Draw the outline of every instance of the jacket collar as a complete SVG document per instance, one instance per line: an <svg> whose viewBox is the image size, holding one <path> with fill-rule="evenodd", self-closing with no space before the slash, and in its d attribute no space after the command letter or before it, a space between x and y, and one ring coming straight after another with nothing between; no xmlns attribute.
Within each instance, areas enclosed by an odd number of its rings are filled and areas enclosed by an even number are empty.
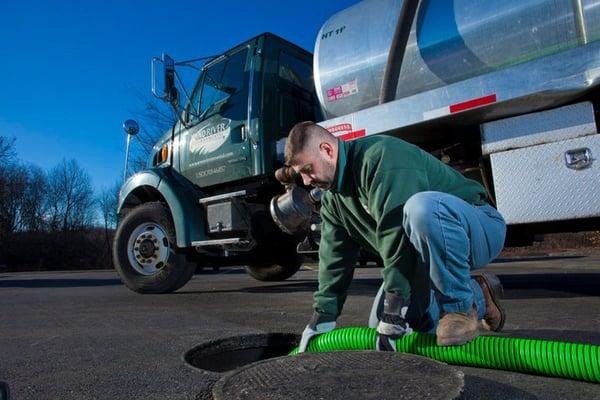
<svg viewBox="0 0 600 400"><path fill-rule="evenodd" d="M331 186L330 191L336 193L340 193L344 185L344 179L348 156L349 149L349 145L345 141L338 139L338 157L335 176Z"/></svg>

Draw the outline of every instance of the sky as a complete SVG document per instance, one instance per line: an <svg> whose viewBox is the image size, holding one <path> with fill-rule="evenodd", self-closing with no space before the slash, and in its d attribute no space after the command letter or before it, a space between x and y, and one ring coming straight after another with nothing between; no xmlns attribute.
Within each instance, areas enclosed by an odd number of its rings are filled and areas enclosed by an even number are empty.
<svg viewBox="0 0 600 400"><path fill-rule="evenodd" d="M263 32L272 32L312 52L318 31L324 22L334 14L358 2L353 0L319 1L315 0L293 1L168 1L92 0L88 1L52 0L0 1L0 136L15 137L17 154L21 161L49 169L64 159L74 158L90 174L94 188L98 190L112 186L123 174L126 136L122 128L123 121L132 117L143 105L135 92L150 95L150 59L166 52L177 61L221 53L238 44Z"/></svg>

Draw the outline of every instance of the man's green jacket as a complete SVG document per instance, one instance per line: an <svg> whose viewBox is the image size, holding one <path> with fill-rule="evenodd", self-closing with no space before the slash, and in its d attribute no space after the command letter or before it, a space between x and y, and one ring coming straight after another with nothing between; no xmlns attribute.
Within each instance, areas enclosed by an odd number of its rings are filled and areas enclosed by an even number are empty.
<svg viewBox="0 0 600 400"><path fill-rule="evenodd" d="M398 138L380 135L349 142L339 141L338 159L335 177L330 190L324 194L320 211L322 219L319 259L319 288L314 297L314 309L320 313L340 315L361 247L381 257L383 261L384 288L386 292L394 292L406 298L410 296L410 284L417 266L416 252L405 234L402 226L403 218L403 206L412 195L425 191L437 191L454 195L474 205L481 205L486 203L485 190L478 182L468 179L423 150Z"/></svg>

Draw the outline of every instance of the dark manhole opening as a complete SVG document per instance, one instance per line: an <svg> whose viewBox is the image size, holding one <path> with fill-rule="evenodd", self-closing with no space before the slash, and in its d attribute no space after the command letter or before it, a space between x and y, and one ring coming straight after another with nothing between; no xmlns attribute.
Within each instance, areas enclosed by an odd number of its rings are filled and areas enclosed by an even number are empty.
<svg viewBox="0 0 600 400"><path fill-rule="evenodd" d="M231 337L208 342L195 347L185 353L184 358L186 362L194 367L204 370L216 372L223 372L230 371L242 366L258 361L286 355L298 345L300 337L296 334L286 333L271 333L267 334L259 334Z"/></svg>
<svg viewBox="0 0 600 400"><path fill-rule="evenodd" d="M5 382L0 381L0 400L9 400L10 396L8 384L4 383Z"/></svg>

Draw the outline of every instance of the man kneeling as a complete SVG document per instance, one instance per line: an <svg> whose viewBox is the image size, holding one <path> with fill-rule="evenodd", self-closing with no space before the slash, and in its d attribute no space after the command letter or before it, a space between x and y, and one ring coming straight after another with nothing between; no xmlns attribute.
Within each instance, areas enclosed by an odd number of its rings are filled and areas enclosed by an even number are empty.
<svg viewBox="0 0 600 400"><path fill-rule="evenodd" d="M506 317L498 301L501 290L500 281L493 274L481 274L472 279L471 271L484 267L498 255L503 246L506 229L505 222L496 209L487 203L485 190L480 184L467 178L421 149L398 138L380 135L349 142L339 140L323 128L311 122L302 122L292 128L285 146L286 165L302 177L304 184L325 189L321 206L322 223L319 256L319 289L314 295L314 314L302 337L299 351L304 351L311 337L334 329L336 319L340 315L361 247L379 255L383 261L383 285L384 307L378 326L378 350L394 350L395 339L416 330L436 332L438 345L460 345L477 338L480 319L488 330L500 331Z"/></svg>

